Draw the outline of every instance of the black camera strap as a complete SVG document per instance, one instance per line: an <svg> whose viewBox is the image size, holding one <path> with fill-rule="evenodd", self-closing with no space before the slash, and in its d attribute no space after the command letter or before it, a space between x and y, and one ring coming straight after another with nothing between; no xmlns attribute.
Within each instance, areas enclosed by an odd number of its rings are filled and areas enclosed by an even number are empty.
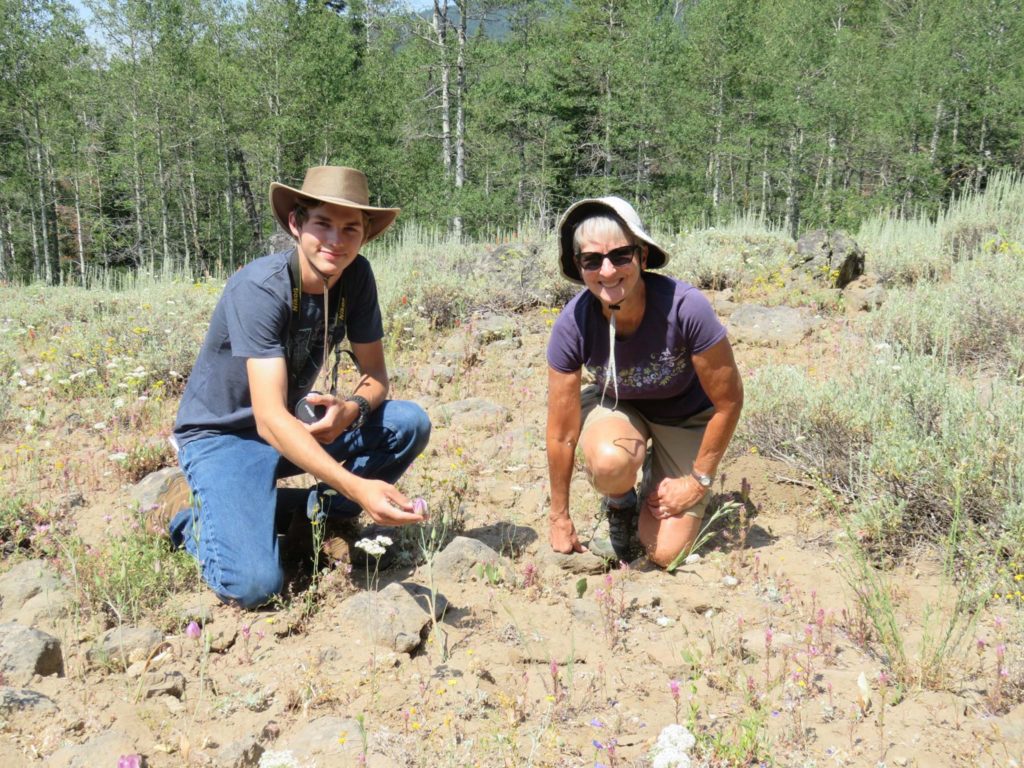
<svg viewBox="0 0 1024 768"><path fill-rule="evenodd" d="M301 371L292 369L291 355L294 348L301 310L301 297L302 291L301 270L298 249L292 251L289 262L289 273L291 292L291 312L289 326L288 346L286 357L290 388L294 383ZM340 289L334 298L335 306L334 319L331 325L329 338L325 339L324 358L325 364L329 353L326 344L335 337L339 325L346 321L346 282L343 277L338 280ZM337 390L337 381L340 353L348 355L358 370L358 363L350 349L340 350L340 338L334 348L334 360L330 375L331 381L330 394L335 395ZM330 306L331 298L328 291L328 307ZM296 367L301 368L306 364L304 360L302 365Z"/></svg>

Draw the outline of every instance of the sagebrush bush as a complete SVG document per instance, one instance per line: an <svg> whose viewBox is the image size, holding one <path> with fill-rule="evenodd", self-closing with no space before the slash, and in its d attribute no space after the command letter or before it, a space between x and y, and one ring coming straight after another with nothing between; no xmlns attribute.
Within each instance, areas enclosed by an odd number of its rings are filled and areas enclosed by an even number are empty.
<svg viewBox="0 0 1024 768"><path fill-rule="evenodd" d="M882 215L863 221L856 238L867 254L868 268L893 284L907 283L948 278L955 263L976 257L987 242L997 237L1018 242L1024 241L1024 179L1015 174L997 173L989 179L984 191L979 194L967 193L952 202L945 211L934 218L919 216L908 219Z"/></svg>
<svg viewBox="0 0 1024 768"><path fill-rule="evenodd" d="M787 461L851 503L861 536L877 550L896 555L919 541L936 541L946 535L956 514L987 532L993 544L1008 551L1024 551L1024 542L1019 537L1019 510L1024 502L1021 474L1024 470L1024 442L1020 427L1024 413L1024 393L1012 385L998 386L993 398L981 397L975 389L962 386L959 377L940 360L923 356L897 355L883 348L855 374L817 383L796 369L765 368L746 384L747 400L741 435L763 453Z"/></svg>
<svg viewBox="0 0 1024 768"><path fill-rule="evenodd" d="M873 318L871 334L916 354L936 356L945 360L956 369L966 371L981 367L992 373L1014 377L1024 374L1024 318L1020 298L1024 293L1024 245L1009 241L990 241L976 259L953 265L950 281L936 284L920 284L912 288L897 288Z"/></svg>

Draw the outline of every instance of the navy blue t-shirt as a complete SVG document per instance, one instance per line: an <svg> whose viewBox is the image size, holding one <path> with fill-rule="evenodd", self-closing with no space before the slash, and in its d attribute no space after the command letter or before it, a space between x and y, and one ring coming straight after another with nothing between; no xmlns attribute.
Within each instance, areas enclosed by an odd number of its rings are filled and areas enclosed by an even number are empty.
<svg viewBox="0 0 1024 768"><path fill-rule="evenodd" d="M228 281L213 314L207 334L181 400L173 433L179 446L202 437L248 430L255 428L246 364L247 358L284 358L288 353L291 312L290 250L256 259L234 274ZM349 265L330 292L329 307L333 330L329 343L331 350L347 336L354 343L371 343L384 337L375 279L370 264L361 254ZM290 380L288 395L289 409L313 387L323 359L324 315L322 295L302 294L299 316L291 352L292 361L303 361L301 368ZM343 281L345 301L344 321L334 324L334 309Z"/></svg>

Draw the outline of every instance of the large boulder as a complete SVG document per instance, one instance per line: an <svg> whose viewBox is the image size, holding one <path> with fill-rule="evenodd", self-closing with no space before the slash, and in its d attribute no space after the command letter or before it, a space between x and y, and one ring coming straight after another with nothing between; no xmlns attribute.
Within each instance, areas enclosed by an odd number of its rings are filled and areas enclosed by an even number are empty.
<svg viewBox="0 0 1024 768"><path fill-rule="evenodd" d="M865 263L864 253L855 241L848 235L840 231L830 231L818 229L804 235L797 243L796 256L792 265L795 272L806 274L817 280L838 288L843 288L864 273Z"/></svg>

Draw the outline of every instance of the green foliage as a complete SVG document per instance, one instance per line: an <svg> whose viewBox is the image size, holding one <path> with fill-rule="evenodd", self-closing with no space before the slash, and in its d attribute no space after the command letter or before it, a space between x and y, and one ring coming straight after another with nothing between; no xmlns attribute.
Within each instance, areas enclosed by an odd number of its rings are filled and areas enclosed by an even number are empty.
<svg viewBox="0 0 1024 768"><path fill-rule="evenodd" d="M150 620L164 610L171 595L197 588L199 581L195 562L184 550L170 551L165 540L146 533L137 521L132 521L125 532L113 536L99 550L88 548L77 538L69 538L60 542L62 564L79 596L79 602L86 609L120 623L135 624L145 617ZM173 623L173 617L161 616L165 623Z"/></svg>
<svg viewBox="0 0 1024 768"><path fill-rule="evenodd" d="M275 227L265 197L270 180L297 181L309 164L342 163L367 170L375 203L403 206L405 220L480 239L527 225L547 230L570 201L584 195L616 193L636 201L643 215L662 219L666 230L753 214L790 234L815 226L854 227L884 208L897 218L937 216L955 197L993 185L998 170L1020 170L1024 44L1024 20L1014 3L950 0L898 4L737 0L689 3L522 0L502 9L508 25L475 24L494 9L488 4L463 3L473 33L461 37L454 7L445 24L376 4L279 3L273 0L146 3L124 0L90 3L87 23L76 5L50 1L0 7L0 280L90 283L98 273L219 274L265 252ZM954 249L990 233L969 227L949 234ZM903 261L898 271L926 268L939 252L920 261ZM714 283L723 276L704 270L701 277Z"/></svg>

